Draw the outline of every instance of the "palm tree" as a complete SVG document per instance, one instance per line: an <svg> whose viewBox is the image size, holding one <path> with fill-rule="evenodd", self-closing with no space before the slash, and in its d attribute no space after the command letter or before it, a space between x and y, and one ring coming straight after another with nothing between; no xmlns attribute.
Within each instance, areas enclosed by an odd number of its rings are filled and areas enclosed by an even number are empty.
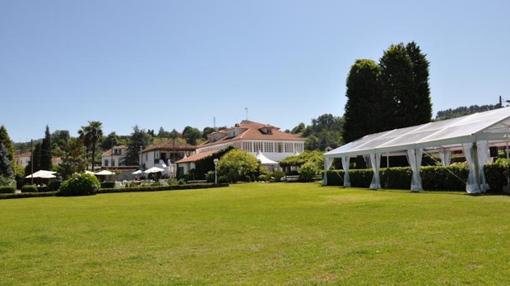
<svg viewBox="0 0 510 286"><path fill-rule="evenodd" d="M102 128L102 123L99 121L89 121L89 124L86 126L82 126L80 130L78 131L80 139L82 140L87 149L87 150L91 151L91 159L92 171L94 170L95 164L95 158L96 148L99 141L103 135Z"/></svg>

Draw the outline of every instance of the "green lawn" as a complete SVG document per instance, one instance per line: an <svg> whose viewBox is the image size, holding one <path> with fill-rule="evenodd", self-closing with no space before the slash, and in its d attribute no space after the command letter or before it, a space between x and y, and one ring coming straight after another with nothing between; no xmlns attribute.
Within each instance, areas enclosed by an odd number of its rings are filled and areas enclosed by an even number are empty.
<svg viewBox="0 0 510 286"><path fill-rule="evenodd" d="M370 284L508 284L510 280L510 196L468 196L461 193L411 193L407 191L374 191L321 186L314 184L246 184L217 189L167 192L109 194L87 197L62 197L0 200L0 285L31 285L35 284L58 285L195 284Z"/></svg>

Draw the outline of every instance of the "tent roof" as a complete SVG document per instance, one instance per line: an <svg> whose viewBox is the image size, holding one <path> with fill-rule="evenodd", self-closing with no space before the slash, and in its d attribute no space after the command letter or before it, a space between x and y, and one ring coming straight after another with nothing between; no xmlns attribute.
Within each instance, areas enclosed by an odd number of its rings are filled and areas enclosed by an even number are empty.
<svg viewBox="0 0 510 286"><path fill-rule="evenodd" d="M263 165L278 165L279 163L268 158L261 152L259 151L256 156L256 159Z"/></svg>
<svg viewBox="0 0 510 286"><path fill-rule="evenodd" d="M32 174L25 177L26 178L40 178L47 179L56 178L55 174L57 173L53 171L41 170L40 170Z"/></svg>
<svg viewBox="0 0 510 286"><path fill-rule="evenodd" d="M375 152L382 153L389 153L401 151L413 148L422 148L426 149L447 148L469 142L474 142L480 140L508 140L510 133L510 106L489 111L476 113L452 119L431 122L424 124L371 134L365 136L357 140L339 147L325 154L326 157L339 157L345 155L353 156L370 154Z"/></svg>
<svg viewBox="0 0 510 286"><path fill-rule="evenodd" d="M152 167L148 169L143 172L147 174L153 173L157 173L166 171L165 170L165 169L157 167Z"/></svg>
<svg viewBox="0 0 510 286"><path fill-rule="evenodd" d="M100 171L96 173L95 174L95 175L102 176L106 176L115 175L115 173L108 170L104 170Z"/></svg>

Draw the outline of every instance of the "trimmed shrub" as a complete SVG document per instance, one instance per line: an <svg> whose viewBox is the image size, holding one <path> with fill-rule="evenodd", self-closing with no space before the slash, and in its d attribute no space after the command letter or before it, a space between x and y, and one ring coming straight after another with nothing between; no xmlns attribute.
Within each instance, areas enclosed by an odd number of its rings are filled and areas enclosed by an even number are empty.
<svg viewBox="0 0 510 286"><path fill-rule="evenodd" d="M111 181L106 181L101 183L101 188L114 188L115 186L115 182Z"/></svg>
<svg viewBox="0 0 510 286"><path fill-rule="evenodd" d="M49 191L58 191L58 189L59 189L62 182L57 180L55 180L51 181L48 185Z"/></svg>
<svg viewBox="0 0 510 286"><path fill-rule="evenodd" d="M280 170L275 170L272 174L271 176L275 182L280 182L283 177L285 176L285 172L284 172Z"/></svg>
<svg viewBox="0 0 510 286"><path fill-rule="evenodd" d="M65 196L72 196L91 195L95 195L100 188L100 184L97 178L93 175L83 173L79 174L80 173L74 173L70 179L64 181L61 185L59 190L58 195Z"/></svg>
<svg viewBox="0 0 510 286"><path fill-rule="evenodd" d="M38 190L37 186L35 185L24 185L21 189L22 193L30 193L37 192Z"/></svg>
<svg viewBox="0 0 510 286"><path fill-rule="evenodd" d="M0 186L0 193L4 194L15 193L16 188L13 186Z"/></svg>
<svg viewBox="0 0 510 286"><path fill-rule="evenodd" d="M247 152L239 149L234 149L229 151L219 160L217 168L218 176L224 180L224 182L250 181L254 180L258 177L259 173L259 163L255 157Z"/></svg>
<svg viewBox="0 0 510 286"><path fill-rule="evenodd" d="M299 173L299 177L300 181L306 182L310 182L313 181L316 175L319 174L320 170L315 163L311 162L305 162L300 168Z"/></svg>
<svg viewBox="0 0 510 286"><path fill-rule="evenodd" d="M48 186L44 185L41 185L37 187L37 192L49 192L50 190Z"/></svg>
<svg viewBox="0 0 510 286"><path fill-rule="evenodd" d="M271 178L269 175L265 174L261 174L260 176L259 174L258 181L261 182L268 182L272 179Z"/></svg>

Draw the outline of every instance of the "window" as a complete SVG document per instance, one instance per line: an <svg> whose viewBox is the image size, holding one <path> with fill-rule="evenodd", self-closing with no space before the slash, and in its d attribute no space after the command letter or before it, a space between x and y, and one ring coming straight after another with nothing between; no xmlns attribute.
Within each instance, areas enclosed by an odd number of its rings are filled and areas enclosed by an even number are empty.
<svg viewBox="0 0 510 286"><path fill-rule="evenodd" d="M253 142L243 142L242 145L242 149L248 152L252 152L253 146Z"/></svg>
<svg viewBox="0 0 510 286"><path fill-rule="evenodd" d="M270 153L274 151L273 148L273 142L264 142L264 152L266 152Z"/></svg>
<svg viewBox="0 0 510 286"><path fill-rule="evenodd" d="M106 159L105 161L104 159L104 166L107 167L108 167L109 163L110 162Z"/></svg>
<svg viewBox="0 0 510 286"><path fill-rule="evenodd" d="M260 152L258 151L262 152L263 150L263 142L253 142L254 148L254 152Z"/></svg>
<svg viewBox="0 0 510 286"><path fill-rule="evenodd" d="M276 145L276 152L281 153L283 153L283 143L279 142L277 142Z"/></svg>
<svg viewBox="0 0 510 286"><path fill-rule="evenodd" d="M295 143L295 152L300 153L304 151L304 143Z"/></svg>
<svg viewBox="0 0 510 286"><path fill-rule="evenodd" d="M285 143L285 152L288 153L293 153L294 151L293 144L291 143Z"/></svg>

